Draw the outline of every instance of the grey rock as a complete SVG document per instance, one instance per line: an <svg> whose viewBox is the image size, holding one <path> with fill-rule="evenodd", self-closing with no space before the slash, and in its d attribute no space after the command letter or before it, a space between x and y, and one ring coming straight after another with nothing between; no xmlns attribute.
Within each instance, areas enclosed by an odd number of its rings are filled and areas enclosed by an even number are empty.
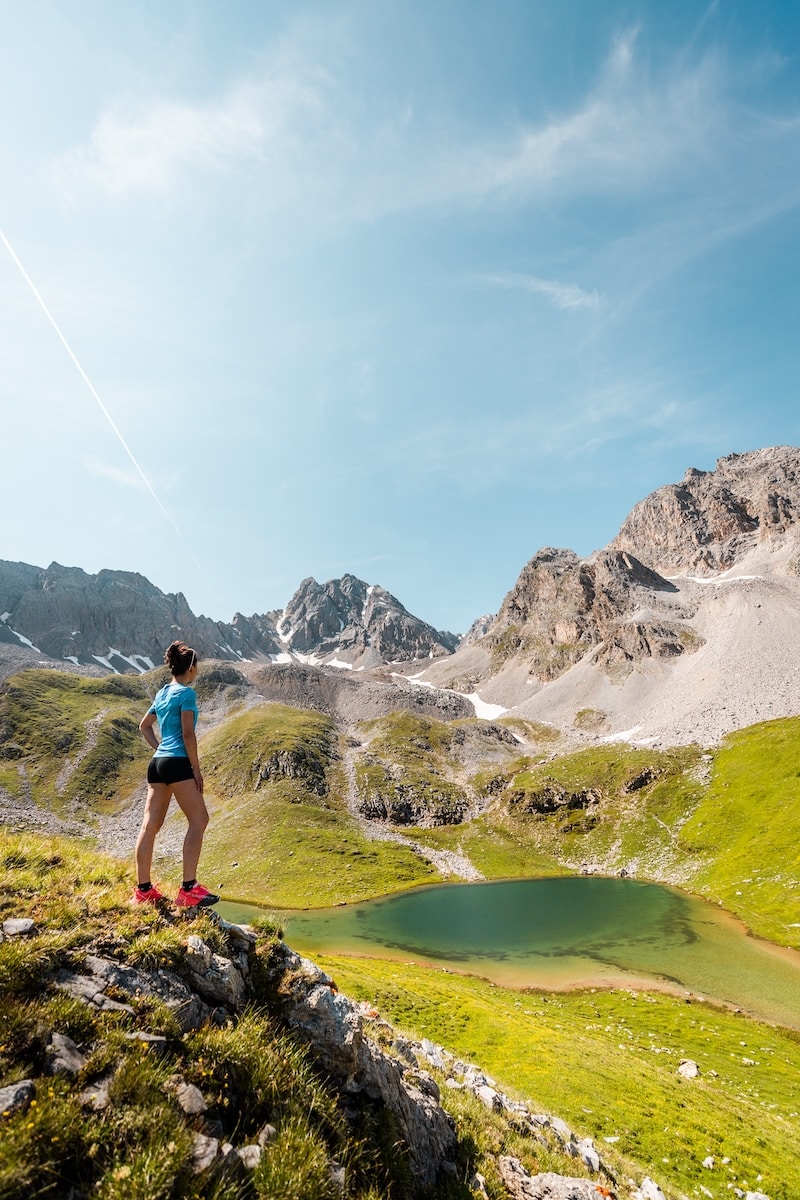
<svg viewBox="0 0 800 1200"><path fill-rule="evenodd" d="M594 1173L598 1173L601 1168L601 1158L594 1146L591 1138L577 1140L576 1147L580 1157L588 1169Z"/></svg>
<svg viewBox="0 0 800 1200"><path fill-rule="evenodd" d="M91 1083L80 1093L79 1102L84 1106L98 1112L104 1111L110 1104L110 1091L111 1077Z"/></svg>
<svg viewBox="0 0 800 1200"><path fill-rule="evenodd" d="M35 922L30 918L8 918L2 922L2 930L5 937L11 938L29 935L36 932Z"/></svg>
<svg viewBox="0 0 800 1200"><path fill-rule="evenodd" d="M196 935L191 935L187 940L187 948L186 961L192 983L204 998L220 1004L236 1007L242 1003L246 989L245 981L242 974L231 960L216 954Z"/></svg>
<svg viewBox="0 0 800 1200"><path fill-rule="evenodd" d="M436 630L410 614L396 598L382 588L369 585L348 573L340 579L320 584L311 577L301 583L277 623L276 628L286 647L305 654L334 655L347 661L392 662L426 659L452 653L460 641L456 635Z"/></svg>
<svg viewBox="0 0 800 1200"><path fill-rule="evenodd" d="M292 977L290 994L286 1004L286 1015L290 1025L305 1036L319 1064L325 1072L337 1079L353 1094L362 1092L371 1098L382 1101L396 1117L400 1131L409 1148L411 1164L421 1187L431 1187L444 1163L454 1157L456 1141L451 1123L436 1101L407 1079L400 1063L365 1036L363 1019L355 1004L325 984L311 981L301 974ZM286 955L286 962L297 961L290 953Z"/></svg>
<svg viewBox="0 0 800 1200"><path fill-rule="evenodd" d="M18 1111L24 1110L28 1107L35 1096L35 1086L33 1080L23 1080L0 1089L0 1117L9 1116Z"/></svg>
<svg viewBox="0 0 800 1200"><path fill-rule="evenodd" d="M92 973L77 975L62 969L56 976L56 987L100 1008L123 1010L135 1016L135 1009L103 995L105 989L110 986L133 997L157 995L174 1014L183 1032L199 1028L209 1019L209 1009L178 976L168 970L146 971L100 956L90 954L86 957L85 968Z"/></svg>
<svg viewBox="0 0 800 1200"><path fill-rule="evenodd" d="M197 1174L209 1169L219 1156L220 1146L218 1139L207 1136L201 1133L195 1133L192 1140L191 1165L193 1172Z"/></svg>
<svg viewBox="0 0 800 1200"><path fill-rule="evenodd" d="M532 1176L517 1159L509 1156L501 1156L498 1162L499 1172L512 1200L598 1200L598 1192L595 1183L586 1179L572 1178L549 1173L545 1173Z"/></svg>
<svg viewBox="0 0 800 1200"><path fill-rule="evenodd" d="M104 570L94 575L55 563L46 568L0 560L0 613L7 614L0 624L0 641L27 652L31 659L83 664L98 671L98 660L120 673L139 672L161 665L169 631L175 631L205 659L225 662L266 661L286 650L377 664L450 654L460 640L454 634L439 631L409 613L395 597L350 575L321 584L310 578L303 581L283 611L245 616L238 612L229 624L194 615L182 593L165 594L138 573ZM247 679L232 667L215 667L203 676L223 687L247 689Z"/></svg>
<svg viewBox="0 0 800 1200"><path fill-rule="evenodd" d="M666 1200L663 1192L659 1186L649 1177L645 1177L640 1186L633 1195L632 1200Z"/></svg>
<svg viewBox="0 0 800 1200"><path fill-rule="evenodd" d="M155 1051L166 1049L168 1044L168 1040L165 1036L153 1034L143 1031L133 1031L125 1034L126 1039L140 1043Z"/></svg>
<svg viewBox="0 0 800 1200"><path fill-rule="evenodd" d="M655 565L659 571L675 574L685 571L708 576L729 568L752 547L762 542L776 548L793 540L800 517L800 457L795 447L774 447L719 459L713 471L688 470L680 483L667 485L655 491L634 507L611 546L634 554Z"/></svg>
<svg viewBox="0 0 800 1200"><path fill-rule="evenodd" d="M188 1115L199 1115L207 1111L208 1106L199 1088L190 1083L182 1082L175 1088L175 1097L182 1111Z"/></svg>
<svg viewBox="0 0 800 1200"><path fill-rule="evenodd" d="M69 1078L73 1077L81 1071L88 1060L71 1038L54 1031L46 1051L46 1070L48 1074L63 1076Z"/></svg>
<svg viewBox="0 0 800 1200"><path fill-rule="evenodd" d="M677 1069L677 1073L684 1078L689 1079L693 1079L699 1077L701 1073L700 1067L694 1060L688 1059L683 1059L680 1063Z"/></svg>
<svg viewBox="0 0 800 1200"><path fill-rule="evenodd" d="M328 1173L332 1185L339 1193L344 1194L346 1185L346 1172L344 1166L332 1160L328 1166Z"/></svg>
<svg viewBox="0 0 800 1200"><path fill-rule="evenodd" d="M418 1060L413 1050L412 1044L406 1039L401 1037L396 1037L392 1043L392 1047L401 1059L409 1065L414 1067L418 1066Z"/></svg>
<svg viewBox="0 0 800 1200"><path fill-rule="evenodd" d="M504 1106L498 1092L487 1084L479 1085L475 1090L475 1094L489 1111L502 1111Z"/></svg>
<svg viewBox="0 0 800 1200"><path fill-rule="evenodd" d="M254 1170L260 1162L263 1151L259 1145L252 1144L237 1148L236 1152L244 1168L249 1171Z"/></svg>
<svg viewBox="0 0 800 1200"><path fill-rule="evenodd" d="M257 1143L262 1149L271 1144L277 1139L277 1130L272 1124L265 1124L259 1132L257 1139Z"/></svg>

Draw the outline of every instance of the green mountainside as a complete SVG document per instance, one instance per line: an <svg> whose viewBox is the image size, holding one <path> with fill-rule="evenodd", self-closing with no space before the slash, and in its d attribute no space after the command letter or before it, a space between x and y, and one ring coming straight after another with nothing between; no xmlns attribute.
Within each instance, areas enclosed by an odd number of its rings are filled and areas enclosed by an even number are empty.
<svg viewBox="0 0 800 1200"><path fill-rule="evenodd" d="M403 711L344 730L330 717L314 711L265 702L249 705L208 667L197 684L202 705L213 700L222 705L209 732L198 731L211 816L203 860L229 896L270 906L320 906L349 902L445 878L409 844L370 840L363 817L389 819L418 845L461 852L488 879L593 869L675 884L725 905L756 933L793 948L800 945L800 717L776 720L733 733L713 752L690 746L666 751L615 744L569 751L550 728L527 722L442 721ZM14 803L31 802L56 815L79 814L88 836L140 798L148 750L137 730L138 720L164 676L90 678L31 669L6 680L0 690L0 787Z"/></svg>
<svg viewBox="0 0 800 1200"><path fill-rule="evenodd" d="M697 746L666 750L607 743L575 750L546 726L520 721L441 721L409 711L346 725L328 715L248 696L207 665L198 682L202 716L199 741L211 819L203 854L203 876L230 898L271 907L313 907L348 903L454 877L425 855L443 851L466 858L487 880L591 870L669 883L724 905L758 935L785 946L800 948L800 717L769 721L732 734L715 750ZM393 1024L475 1060L507 1089L563 1114L588 1136L623 1138L629 1162L652 1173L673 1196L727 1195L743 1181L775 1200L792 1200L800 1191L793 1147L798 1141L798 1036L710 1006L625 991L520 994L445 972L343 957L319 960L355 998L373 1001ZM70 850L5 849L3 916L33 906L49 926L46 951L24 965L10 941L0 944L3 1031L0 1035L0 1086L23 1076L42 1023L59 1018L89 1039L85 1014L38 992L54 965L74 952L87 916L114 924L124 941L146 956L175 953L167 931L135 927L122 898L131 865L92 856L93 843L127 820L134 838L149 751L136 726L164 675L92 678L29 669L0 685L0 817L9 831L30 812L76 823L85 837ZM83 1135L74 1099L56 1082L52 1099L13 1151L38 1166L47 1138L66 1138L72 1155L100 1155L102 1196L195 1195L174 1182L113 1189L111 1174L140 1159L153 1162L179 1134L153 1116L125 1116L125 1130ZM185 826L177 813L164 826L156 878L169 887L178 881L175 848ZM304 1134L292 1112L286 1119L298 1146L322 1137L325 1161L337 1153L335 1124ZM705 1066L703 1079L688 1087L674 1075L680 1057L694 1057ZM391 1170L383 1182L365 1181L358 1197L404 1195ZM474 1112L462 1114L488 1158L500 1135L481 1125ZM142 1096L152 1084L145 1065L131 1069L131 1096ZM370 838L369 818L391 821L397 841ZM0 1167L0 1197L22 1195L10 1167ZM53 870L56 904L46 907L40 880ZM731 1159L723 1181L701 1163ZM235 1033L216 1061L235 1056Z"/></svg>

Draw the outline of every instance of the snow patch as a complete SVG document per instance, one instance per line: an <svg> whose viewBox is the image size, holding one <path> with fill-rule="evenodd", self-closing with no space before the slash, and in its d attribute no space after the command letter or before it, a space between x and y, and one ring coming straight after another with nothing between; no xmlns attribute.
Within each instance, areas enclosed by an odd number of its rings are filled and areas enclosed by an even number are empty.
<svg viewBox="0 0 800 1200"><path fill-rule="evenodd" d="M608 735L599 740L606 744L613 744L623 742L628 742L638 745L648 745L652 744L657 740L655 737L635 738L634 736L641 728L640 724L628 730L622 731Z"/></svg>
<svg viewBox="0 0 800 1200"><path fill-rule="evenodd" d="M120 673L111 663L106 657L95 655L91 655L94 659L112 673L116 674Z"/></svg>
<svg viewBox="0 0 800 1200"><path fill-rule="evenodd" d="M351 663L335 658L328 661L327 666L333 667L341 669L352 670L353 666Z"/></svg>
<svg viewBox="0 0 800 1200"><path fill-rule="evenodd" d="M503 714L508 711L504 706L483 702L477 693L468 694L456 693L462 695L472 703L475 710L476 717L486 720L494 720Z"/></svg>
<svg viewBox="0 0 800 1200"><path fill-rule="evenodd" d="M9 630L18 638L20 642L30 647L38 653L42 653L43 652L26 637L12 628Z"/></svg>
<svg viewBox="0 0 800 1200"><path fill-rule="evenodd" d="M293 660L292 656L286 652L282 652L277 654L273 654L269 656L271 661L275 663L291 663Z"/></svg>

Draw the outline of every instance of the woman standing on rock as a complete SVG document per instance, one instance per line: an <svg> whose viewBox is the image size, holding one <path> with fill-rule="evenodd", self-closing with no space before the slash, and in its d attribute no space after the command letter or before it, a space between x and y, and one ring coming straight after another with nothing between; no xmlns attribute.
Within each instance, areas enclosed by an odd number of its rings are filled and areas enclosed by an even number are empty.
<svg viewBox="0 0 800 1200"><path fill-rule="evenodd" d="M204 834L209 818L203 795L204 785L199 763L195 725L198 712L196 695L193 686L198 674L197 652L177 640L167 648L164 658L173 676L172 682L161 688L139 726L145 739L155 752L150 762L147 774L148 790L143 821L136 845L137 886L134 895L135 903L158 903L167 899L149 881L155 839L164 822L173 795L189 822L183 845L183 882L175 901L177 907L209 906L220 899L197 882L196 875ZM158 721L160 741L154 728Z"/></svg>

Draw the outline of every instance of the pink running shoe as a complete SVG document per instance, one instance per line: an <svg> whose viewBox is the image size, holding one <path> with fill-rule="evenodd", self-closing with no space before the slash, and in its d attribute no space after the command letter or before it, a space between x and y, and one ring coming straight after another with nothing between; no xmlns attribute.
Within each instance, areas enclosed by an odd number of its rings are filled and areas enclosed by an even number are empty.
<svg viewBox="0 0 800 1200"><path fill-rule="evenodd" d="M133 901L136 904L150 904L169 903L168 899L154 887L152 887L146 891L141 890L137 885L134 892Z"/></svg>
<svg viewBox="0 0 800 1200"><path fill-rule="evenodd" d="M176 897L175 904L178 907L206 907L216 904L219 900L219 896L212 893L201 884L195 883L191 889L187 890L181 887Z"/></svg>

